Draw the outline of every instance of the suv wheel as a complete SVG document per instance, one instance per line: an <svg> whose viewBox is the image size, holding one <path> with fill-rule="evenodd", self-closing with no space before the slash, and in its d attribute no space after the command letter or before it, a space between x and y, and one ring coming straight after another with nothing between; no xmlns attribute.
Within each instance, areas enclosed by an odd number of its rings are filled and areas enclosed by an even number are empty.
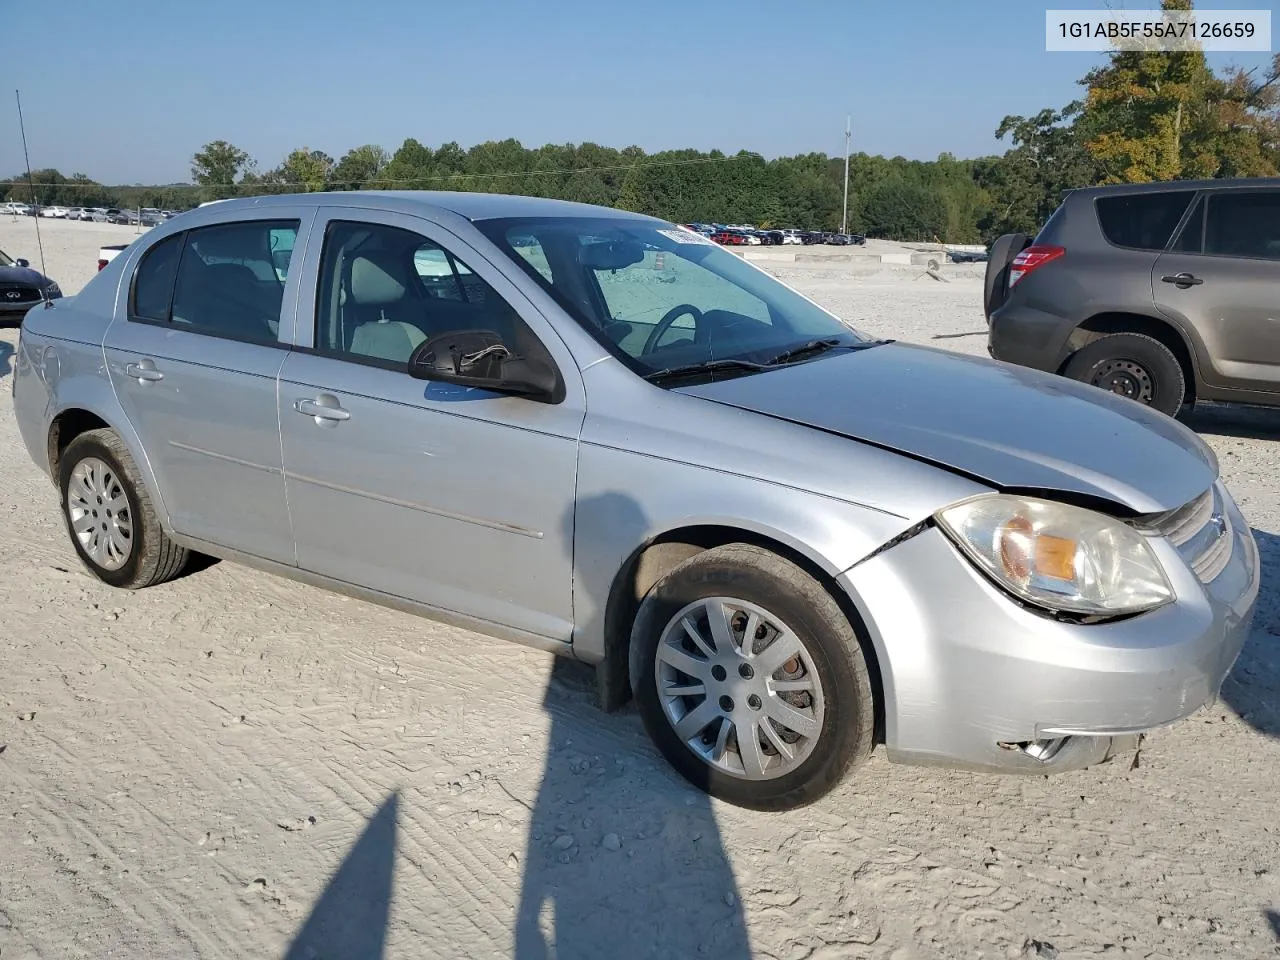
<svg viewBox="0 0 1280 960"><path fill-rule="evenodd" d="M97 578L115 587L136 589L161 583L179 574L188 560L188 551L172 542L165 534L126 445L113 430L101 429L83 433L70 442L59 461L59 487L62 495L63 515L69 536L81 560Z"/></svg>
<svg viewBox="0 0 1280 960"><path fill-rule="evenodd" d="M662 753L685 778L712 795L741 806L764 810L786 810L809 804L827 793L872 752L874 731L874 702L867 664L857 635L828 591L795 565L759 547L732 544L703 552L682 563L652 588L641 604L632 634L633 674L638 705L647 730Z"/></svg>
<svg viewBox="0 0 1280 960"><path fill-rule="evenodd" d="M1169 416L1177 415L1186 400L1186 386L1184 373L1176 357L1163 343L1149 336L1133 333L1121 333L1104 336L1088 344L1073 355L1063 370L1067 377L1093 385L1152 407Z"/></svg>

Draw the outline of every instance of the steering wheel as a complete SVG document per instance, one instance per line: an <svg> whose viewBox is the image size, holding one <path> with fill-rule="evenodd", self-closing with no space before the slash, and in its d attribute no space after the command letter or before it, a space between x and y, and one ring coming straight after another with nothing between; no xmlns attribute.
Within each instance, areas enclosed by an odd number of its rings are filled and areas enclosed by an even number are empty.
<svg viewBox="0 0 1280 960"><path fill-rule="evenodd" d="M696 324L702 323L703 315L701 310L691 304L683 303L674 307L665 314L656 325L647 338L641 354L649 354L655 349L662 336L669 330L676 319L685 314L692 316Z"/></svg>

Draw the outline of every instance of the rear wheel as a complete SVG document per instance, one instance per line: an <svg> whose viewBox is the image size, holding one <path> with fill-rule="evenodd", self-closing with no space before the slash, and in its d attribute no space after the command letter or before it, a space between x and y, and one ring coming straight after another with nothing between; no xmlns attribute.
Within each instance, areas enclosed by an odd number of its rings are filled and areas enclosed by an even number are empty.
<svg viewBox="0 0 1280 960"><path fill-rule="evenodd" d="M638 704L648 732L663 754L686 779L713 795L742 807L783 811L806 805L825 795L872 752L874 729L874 703L868 669L857 634L828 592L794 564L758 547L735 544L706 551L685 561L654 586L641 604L632 635Z"/></svg>
<svg viewBox="0 0 1280 960"><path fill-rule="evenodd" d="M58 472L65 526L80 559L97 578L115 587L136 589L154 585L176 577L187 564L188 551L172 542L165 534L136 467L122 439L110 428L85 432L72 440L60 458Z"/></svg>
<svg viewBox="0 0 1280 960"><path fill-rule="evenodd" d="M1134 333L1120 333L1100 337L1079 350L1070 358L1064 370L1066 376L1142 403L1170 416L1178 415L1186 399L1186 383L1181 364L1167 346L1152 337Z"/></svg>

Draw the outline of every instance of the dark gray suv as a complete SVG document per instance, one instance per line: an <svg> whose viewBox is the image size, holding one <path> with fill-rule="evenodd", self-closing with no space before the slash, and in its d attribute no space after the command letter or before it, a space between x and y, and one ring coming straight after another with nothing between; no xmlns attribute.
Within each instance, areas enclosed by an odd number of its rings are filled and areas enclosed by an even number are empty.
<svg viewBox="0 0 1280 960"><path fill-rule="evenodd" d="M1280 406L1280 178L1136 184L1078 189L1070 193L1033 240L1022 234L1005 234L993 244L986 274L985 309L989 326L989 352L997 359L1060 374L1130 397L1172 416L1198 400Z"/></svg>

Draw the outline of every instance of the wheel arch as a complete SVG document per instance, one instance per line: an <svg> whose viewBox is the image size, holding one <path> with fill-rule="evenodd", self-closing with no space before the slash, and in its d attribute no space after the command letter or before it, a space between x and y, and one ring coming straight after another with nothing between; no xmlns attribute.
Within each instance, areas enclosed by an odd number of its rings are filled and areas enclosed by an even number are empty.
<svg viewBox="0 0 1280 960"><path fill-rule="evenodd" d="M1109 334L1132 333L1149 336L1166 346L1174 355L1183 371L1188 403L1194 403L1202 388L1195 350L1184 332L1168 320L1144 314L1124 312L1103 312L1090 317L1078 325L1069 337L1056 372L1061 375L1074 354L1089 343Z"/></svg>
<svg viewBox="0 0 1280 960"><path fill-rule="evenodd" d="M120 409L103 416L99 411L103 408L98 404L85 402L83 397L79 402L68 402L51 418L46 437L46 451L52 480L57 485L61 458L67 447L77 436L94 429L110 429L122 439L140 474L164 530L170 532L168 513L149 460L136 433Z"/></svg>
<svg viewBox="0 0 1280 960"><path fill-rule="evenodd" d="M617 710L630 700L633 693L630 658L631 629L641 602L653 585L686 559L715 547L738 543L760 547L793 563L820 584L835 601L854 630L867 661L875 703L875 740L882 741L885 709L878 652L857 605L835 578L840 573L783 536L724 523L699 523L671 528L649 538L631 553L614 575L606 604L604 623L604 660L596 666L602 704L606 710Z"/></svg>

